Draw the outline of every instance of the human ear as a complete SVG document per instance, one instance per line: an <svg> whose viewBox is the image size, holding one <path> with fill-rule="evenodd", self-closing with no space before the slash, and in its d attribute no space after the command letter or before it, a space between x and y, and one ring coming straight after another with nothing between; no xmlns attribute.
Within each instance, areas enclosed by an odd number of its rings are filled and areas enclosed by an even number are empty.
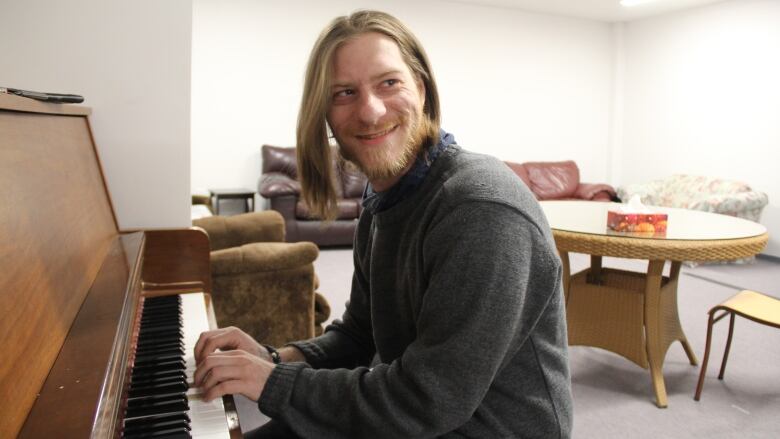
<svg viewBox="0 0 780 439"><path fill-rule="evenodd" d="M419 96L420 98L421 106L424 107L425 103L426 93L426 89L425 84L422 78L418 73L416 76L415 74L415 81L418 91Z"/></svg>

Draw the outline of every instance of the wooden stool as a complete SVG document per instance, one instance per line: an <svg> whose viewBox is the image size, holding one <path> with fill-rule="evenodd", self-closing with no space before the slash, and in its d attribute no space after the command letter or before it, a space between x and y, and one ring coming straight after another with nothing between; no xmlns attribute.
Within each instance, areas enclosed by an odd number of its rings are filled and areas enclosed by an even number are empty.
<svg viewBox="0 0 780 439"><path fill-rule="evenodd" d="M710 309L707 333L705 353L694 399L699 402L709 357L711 342L712 328L715 322L730 314L730 326L726 346L718 379L723 379L726 364L732 339L735 315L739 315L756 322L775 327L780 329L780 300L754 291L743 290L724 302ZM724 312L716 317L715 313L721 310Z"/></svg>

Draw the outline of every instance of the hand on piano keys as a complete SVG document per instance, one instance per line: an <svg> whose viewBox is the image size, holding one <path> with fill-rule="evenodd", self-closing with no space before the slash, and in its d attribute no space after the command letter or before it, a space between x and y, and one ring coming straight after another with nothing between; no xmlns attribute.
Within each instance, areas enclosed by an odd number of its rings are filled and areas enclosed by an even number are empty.
<svg viewBox="0 0 780 439"><path fill-rule="evenodd" d="M219 350L223 351L242 350L267 361L272 361L266 349L250 336L238 328L234 327L228 327L203 332L198 339L194 349L195 359L198 364L208 355Z"/></svg>
<svg viewBox="0 0 780 439"><path fill-rule="evenodd" d="M205 332L201 335L195 348L195 355L197 366L194 377L194 385L199 386L203 394L203 398L208 401L229 394L241 394L254 401L258 401L267 380L275 366L267 350L250 336L234 326Z"/></svg>

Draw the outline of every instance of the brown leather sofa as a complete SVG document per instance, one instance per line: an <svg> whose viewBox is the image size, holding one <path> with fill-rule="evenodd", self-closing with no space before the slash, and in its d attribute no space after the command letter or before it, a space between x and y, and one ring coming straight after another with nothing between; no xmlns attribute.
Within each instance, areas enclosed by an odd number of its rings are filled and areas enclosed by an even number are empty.
<svg viewBox="0 0 780 439"><path fill-rule="evenodd" d="M558 162L528 162L520 164L511 162L505 162L523 181L536 196L540 200L554 200L577 199L597 201L610 201L617 200L615 188L607 184L580 183L579 169L574 161L560 161Z"/></svg>
<svg viewBox="0 0 780 439"><path fill-rule="evenodd" d="M262 145L262 173L258 186L258 191L267 201L271 209L279 212L284 217L287 242L310 241L320 246L351 246L358 218L362 210L361 199L367 179L363 174L347 163L340 159L337 153L331 154L334 158L332 165L336 177L339 214L336 220L328 223L310 218L310 211L300 197L301 187L297 179L297 163L295 147L282 147Z"/></svg>
<svg viewBox="0 0 780 439"><path fill-rule="evenodd" d="M212 216L193 221L193 225L204 229L210 238L210 260L213 292L212 296L217 321L220 327L233 326L239 327L262 343L279 346L287 342L310 338L323 332L322 324L329 318L330 307L325 297L316 292L318 281L313 264L319 253L318 249L312 242L284 243L284 222L282 216L272 210L229 216Z"/></svg>

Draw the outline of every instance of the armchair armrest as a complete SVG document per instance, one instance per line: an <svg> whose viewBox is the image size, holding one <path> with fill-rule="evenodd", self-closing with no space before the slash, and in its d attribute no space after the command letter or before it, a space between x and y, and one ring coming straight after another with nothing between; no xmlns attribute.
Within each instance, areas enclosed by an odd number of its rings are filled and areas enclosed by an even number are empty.
<svg viewBox="0 0 780 439"><path fill-rule="evenodd" d="M237 215L229 217L223 216L216 216L204 218L193 221L193 225L204 229L209 236L212 251L235 247L254 242L284 242L285 228L283 216L275 211L263 211Z"/></svg>
<svg viewBox="0 0 780 439"><path fill-rule="evenodd" d="M310 242L285 243L281 242L266 242L264 243L251 243L236 247L213 251L211 255L211 270L213 276L226 275L234 275L255 272L276 272L282 270L287 270L313 263L319 253L317 246ZM314 284L312 280L312 290Z"/></svg>
<svg viewBox="0 0 780 439"><path fill-rule="evenodd" d="M310 242L288 243L274 243L248 243L240 247L211 252L211 270L213 281L213 297L217 320L221 326L233 325L241 328L260 342L278 346L291 341L312 338L315 334L315 322L317 318L317 299L315 295L315 277L313 263L318 254L317 246ZM320 313L324 311L320 303Z"/></svg>
<svg viewBox="0 0 780 439"><path fill-rule="evenodd" d="M616 193L613 187L607 184L580 183L577 188L574 195L578 199L589 200L610 201L616 198Z"/></svg>
<svg viewBox="0 0 780 439"><path fill-rule="evenodd" d="M299 182L285 174L278 172L269 172L262 175L258 187L258 192L265 198L273 198L281 196L292 195L298 196L302 190Z"/></svg>

